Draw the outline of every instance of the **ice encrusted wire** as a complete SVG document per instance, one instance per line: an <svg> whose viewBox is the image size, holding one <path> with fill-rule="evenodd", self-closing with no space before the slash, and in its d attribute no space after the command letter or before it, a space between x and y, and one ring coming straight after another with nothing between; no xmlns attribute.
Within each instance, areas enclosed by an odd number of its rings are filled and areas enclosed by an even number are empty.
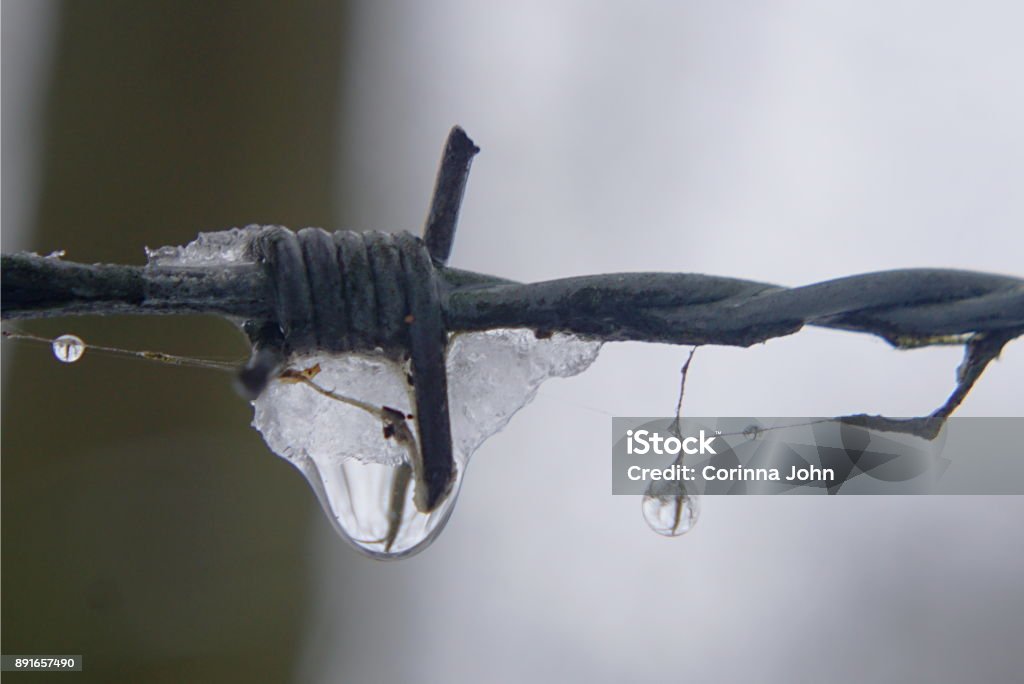
<svg viewBox="0 0 1024 684"><path fill-rule="evenodd" d="M541 339L530 329L503 329L450 335L447 354L448 395L456 474L453 492L438 510L421 514L412 503L412 491L396 493L395 472L409 460L408 452L397 440L385 438L380 417L347 403L341 402L300 383L275 380L253 401L253 424L273 452L299 468L317 494L334 527L351 543L377 557L399 557L423 549L442 528L451 512L469 459L485 440L501 430L516 412L533 400L540 385L549 378L573 376L585 370L596 358L602 344L559 333ZM285 367L299 371L316 368L315 383L330 392L413 415L413 389L405 366L377 349L359 353L312 353L290 356ZM164 247L146 251L151 267L229 266L250 263L248 243L263 227L252 226L202 234L184 247ZM396 533L394 516L401 517Z"/></svg>

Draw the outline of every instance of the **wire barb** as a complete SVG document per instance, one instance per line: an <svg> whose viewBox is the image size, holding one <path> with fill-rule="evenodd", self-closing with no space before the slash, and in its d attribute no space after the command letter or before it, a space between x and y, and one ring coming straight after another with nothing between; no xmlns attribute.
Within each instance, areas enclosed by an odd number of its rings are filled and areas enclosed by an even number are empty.
<svg viewBox="0 0 1024 684"><path fill-rule="evenodd" d="M424 237L429 253L436 264L445 265L451 253L460 209L469 175L472 159L480 150L460 126L454 126L450 132L445 146L437 176L431 204L424 231Z"/></svg>

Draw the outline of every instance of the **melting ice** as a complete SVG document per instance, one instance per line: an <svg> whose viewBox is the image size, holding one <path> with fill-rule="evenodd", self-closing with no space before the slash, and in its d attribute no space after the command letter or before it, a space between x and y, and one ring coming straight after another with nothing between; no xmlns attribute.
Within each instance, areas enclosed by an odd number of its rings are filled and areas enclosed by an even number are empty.
<svg viewBox="0 0 1024 684"><path fill-rule="evenodd" d="M512 416L533 399L540 384L551 377L568 377L584 371L597 357L601 344L562 334L539 340L531 330L509 329L455 335L450 339L447 358L449 401L456 479L451 495L430 514L419 513L413 502L413 486L404 487L400 477L409 458L407 450L395 439L384 438L381 417L327 396L300 382L274 380L255 402L253 426L260 431L271 450L297 467L310 483L335 528L347 540L369 555L386 559L407 556L425 548L443 527L453 507L469 458L486 439L502 429ZM414 413L414 400L404 367L380 354L334 355L319 353L289 358L289 368L298 371L320 368L312 381L325 390L380 407L389 407L408 414ZM150 267L226 266L246 264L250 259L247 248L252 237L264 229L256 225L202 234L187 245L146 249Z"/></svg>
<svg viewBox="0 0 1024 684"><path fill-rule="evenodd" d="M548 339L537 339L531 330L510 329L454 335L450 341L447 362L453 449L457 473L452 495L430 514L418 512L412 500L413 487L403 487L398 475L408 458L407 450L393 439L385 439L380 418L364 410L326 396L305 384L275 380L254 403L254 424L274 452L291 462L305 475L338 532L359 549L375 557L388 558L407 556L425 548L443 527L453 507L469 458L486 439L502 429L514 414L533 399L540 384L551 377L568 377L584 371L596 358L601 343L584 341L570 335L557 334ZM303 370L320 366L313 381L328 391L378 406L385 406L413 414L414 399L403 366L380 355L332 355L320 353L293 357L288 368Z"/></svg>

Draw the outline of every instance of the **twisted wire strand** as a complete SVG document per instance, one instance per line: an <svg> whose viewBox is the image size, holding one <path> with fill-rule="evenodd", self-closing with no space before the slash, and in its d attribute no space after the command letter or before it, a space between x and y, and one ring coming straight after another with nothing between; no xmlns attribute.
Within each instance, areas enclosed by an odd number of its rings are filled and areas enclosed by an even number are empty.
<svg viewBox="0 0 1024 684"><path fill-rule="evenodd" d="M576 277L538 283L456 286L449 296L446 311L450 327L457 330L482 330L500 327L528 327L544 331L563 331L608 341L643 341L693 345L708 344L746 346L798 331L804 324L879 335L896 346L959 334L1024 330L1024 280L1014 277L955 270L931 269L907 269L851 276L791 289L753 281L696 274L634 273Z"/></svg>
<svg viewBox="0 0 1024 684"><path fill-rule="evenodd" d="M1024 330L1024 280L1011 276L943 269L905 269L851 276L794 288L703 274L637 273L595 275L524 284L459 269L435 266L439 301L447 330L454 332L525 326L541 332L569 332L601 340L747 346L812 325L878 335L898 346L951 335ZM166 268L77 263L24 253L2 256L3 287L0 291L0 314L4 321L74 315L206 313L250 320L285 319L296 327L304 314L279 309L267 274L258 266ZM343 231L332 235L338 250L353 250L345 259L362 288L344 290L347 326L334 343L351 350L377 334L376 285L361 233Z"/></svg>

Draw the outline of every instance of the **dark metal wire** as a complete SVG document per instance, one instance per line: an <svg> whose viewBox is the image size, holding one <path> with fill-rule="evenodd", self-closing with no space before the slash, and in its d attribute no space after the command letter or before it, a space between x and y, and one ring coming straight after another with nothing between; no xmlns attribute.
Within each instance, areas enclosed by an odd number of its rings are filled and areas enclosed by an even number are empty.
<svg viewBox="0 0 1024 684"><path fill-rule="evenodd" d="M929 338L1024 329L1024 280L1011 276L943 269L905 269L851 276L796 288L701 274L630 273L587 276L524 284L446 267L435 267L439 288L439 304L450 332L513 327L533 328L541 333L563 331L607 341L634 341L745 346L798 331L804 324L879 335L896 346L919 346ZM246 319L277 319L276 297L266 273L256 264L223 267L147 267L76 263L24 253L2 256L2 300L0 312L4 321L76 315L207 313ZM335 233L336 244L360 239L360 233ZM296 331L301 320L281 321ZM372 295L368 287L357 296ZM353 319L354 331L362 326Z"/></svg>
<svg viewBox="0 0 1024 684"><path fill-rule="evenodd" d="M289 353L317 348L334 351L377 348L411 356L418 397L429 389L417 411L445 437L448 417L424 408L428 402L445 404L444 349L448 333L514 327L534 329L540 337L559 331L603 341L641 341L693 345L747 346L812 325L878 335L899 348L963 342L967 351L958 386L945 405L926 419L944 418L959 404L989 361L1011 340L1024 333L1024 280L1011 276L942 269L905 269L851 276L794 288L746 280L697 274L649 273L604 274L524 284L444 266L452 247L459 209L473 156L479 151L461 128L453 128L444 151L423 241L408 234L336 232L308 228L295 233L280 227L266 228L251 242L252 262L204 267L88 265L25 253L2 256L2 319L7 320L73 315L214 313L244 320L255 352L240 379L255 394Z"/></svg>

